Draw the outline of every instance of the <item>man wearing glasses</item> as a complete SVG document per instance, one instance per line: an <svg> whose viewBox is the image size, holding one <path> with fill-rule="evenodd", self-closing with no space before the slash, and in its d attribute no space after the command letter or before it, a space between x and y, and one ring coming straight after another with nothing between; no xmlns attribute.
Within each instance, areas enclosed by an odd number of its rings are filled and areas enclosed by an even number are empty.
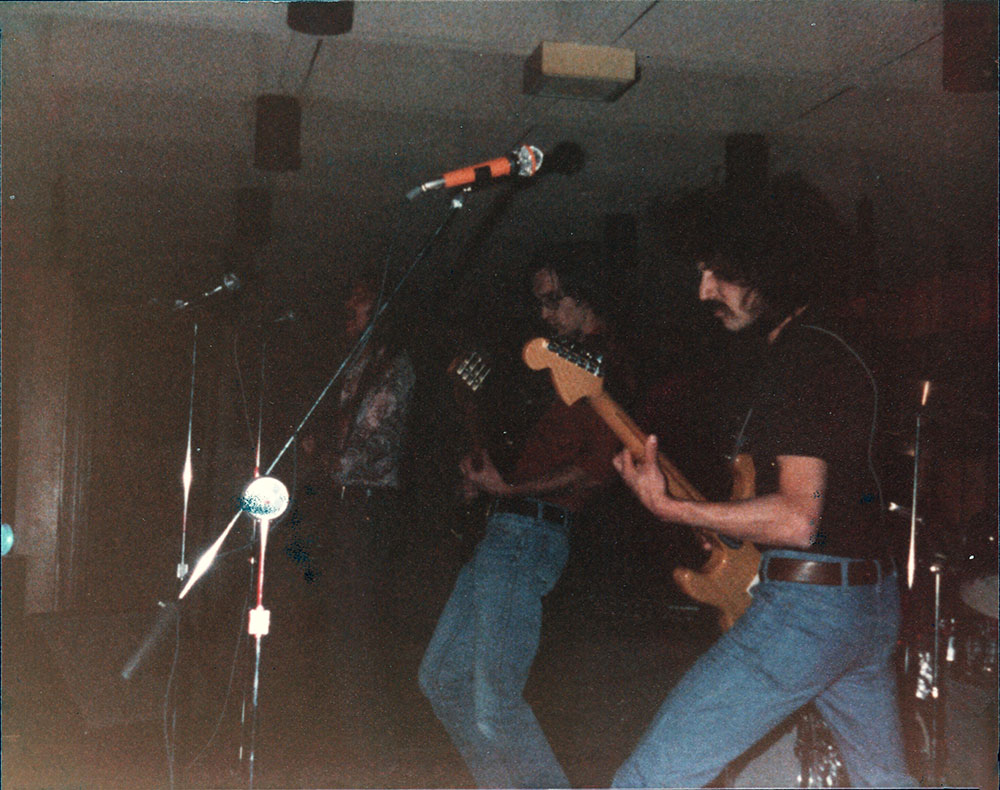
<svg viewBox="0 0 1000 790"><path fill-rule="evenodd" d="M510 474L504 477L486 454L465 457L460 465L466 495L484 494L492 498L485 535L459 575L426 652L418 675L421 686L477 783L484 787L568 787L568 780L522 693L538 648L541 626L542 598L555 586L566 564L573 521L596 488L615 476L611 462L619 442L583 400L571 407L556 399L536 426ZM605 293L595 277L597 260L591 248L566 248L536 259L531 285L542 318L562 341L573 341L594 351L606 347L608 328Z"/></svg>

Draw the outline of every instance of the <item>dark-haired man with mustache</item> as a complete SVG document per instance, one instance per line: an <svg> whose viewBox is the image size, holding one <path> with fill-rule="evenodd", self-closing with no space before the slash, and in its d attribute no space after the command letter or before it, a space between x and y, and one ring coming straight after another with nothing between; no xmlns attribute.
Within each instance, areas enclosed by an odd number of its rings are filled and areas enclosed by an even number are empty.
<svg viewBox="0 0 1000 790"><path fill-rule="evenodd" d="M621 476L646 508L664 523L683 524L741 541L752 541L763 550L758 583L751 587L753 601L737 623L706 652L674 687L613 783L621 787L693 787L708 784L731 762L804 704L814 701L833 733L852 781L858 786L915 786L904 764L891 659L900 619L897 578L879 509L864 499L878 480L871 462L875 396L870 372L858 352L820 316L822 280L836 277L841 260L834 252L844 236L832 209L817 191L797 177L780 177L750 204L719 198L696 246L700 296L728 332L752 332L762 350L750 407L741 419L734 451L751 452L758 472L756 497L739 502L693 502L671 498L656 460L657 440L652 435L638 460L623 451L614 459Z"/></svg>

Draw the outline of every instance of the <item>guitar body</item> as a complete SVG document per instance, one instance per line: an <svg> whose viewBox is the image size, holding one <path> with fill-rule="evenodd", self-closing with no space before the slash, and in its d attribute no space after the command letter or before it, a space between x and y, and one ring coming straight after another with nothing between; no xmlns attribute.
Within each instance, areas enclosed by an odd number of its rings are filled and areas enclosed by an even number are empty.
<svg viewBox="0 0 1000 790"><path fill-rule="evenodd" d="M745 611L752 599L748 591L758 573L761 555L752 543L744 542L735 548L722 541L716 534L704 533L711 545L710 556L699 569L679 567L674 570L673 579L682 592L697 601L715 608L718 613L718 622L723 631L728 630ZM755 471L751 456L743 454L737 457L733 465L734 484L731 499L735 500L752 498L755 492Z"/></svg>
<svg viewBox="0 0 1000 790"><path fill-rule="evenodd" d="M556 391L570 405L583 397L615 433L636 459L643 455L646 436L623 410L604 392L599 360L590 359L585 353L542 338L535 338L524 347L522 356L526 364L533 369L549 368ZM738 620L752 600L748 591L759 571L760 553L752 543L745 542L732 548L715 533L699 532L700 536L710 544L710 555L699 569L680 567L673 572L674 581L686 595L717 610L719 626L726 631ZM671 461L661 455L657 459L671 496L677 498L704 501L704 497L684 477ZM733 464L734 483L731 499L748 499L755 495L755 472L750 455L740 455Z"/></svg>
<svg viewBox="0 0 1000 790"><path fill-rule="evenodd" d="M751 543L745 543L735 550L720 543L720 547L714 547L708 560L698 570L682 567L675 568L673 578L680 590L693 599L716 609L720 627L725 631L732 627L752 601L748 589L759 571L760 553Z"/></svg>

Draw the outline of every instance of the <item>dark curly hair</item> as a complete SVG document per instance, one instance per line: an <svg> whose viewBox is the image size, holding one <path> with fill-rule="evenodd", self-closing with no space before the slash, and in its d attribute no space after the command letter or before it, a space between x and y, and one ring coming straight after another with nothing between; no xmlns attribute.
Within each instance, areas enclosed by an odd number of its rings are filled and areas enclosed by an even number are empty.
<svg viewBox="0 0 1000 790"><path fill-rule="evenodd" d="M784 314L815 299L828 296L834 279L844 266L850 234L833 207L818 189L795 172L774 177L762 192L747 193L720 189L692 192L673 202L659 218L666 224L664 239L669 255L690 262L701 262L723 279L757 289L771 313Z"/></svg>

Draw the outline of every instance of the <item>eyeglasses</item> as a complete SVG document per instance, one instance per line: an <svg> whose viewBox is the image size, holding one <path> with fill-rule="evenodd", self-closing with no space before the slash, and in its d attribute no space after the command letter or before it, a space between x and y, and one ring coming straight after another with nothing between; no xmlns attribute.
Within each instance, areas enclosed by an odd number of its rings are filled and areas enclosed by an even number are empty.
<svg viewBox="0 0 1000 790"><path fill-rule="evenodd" d="M557 310L562 300L566 295L557 290L552 292L534 297L542 310L548 309L553 311Z"/></svg>

